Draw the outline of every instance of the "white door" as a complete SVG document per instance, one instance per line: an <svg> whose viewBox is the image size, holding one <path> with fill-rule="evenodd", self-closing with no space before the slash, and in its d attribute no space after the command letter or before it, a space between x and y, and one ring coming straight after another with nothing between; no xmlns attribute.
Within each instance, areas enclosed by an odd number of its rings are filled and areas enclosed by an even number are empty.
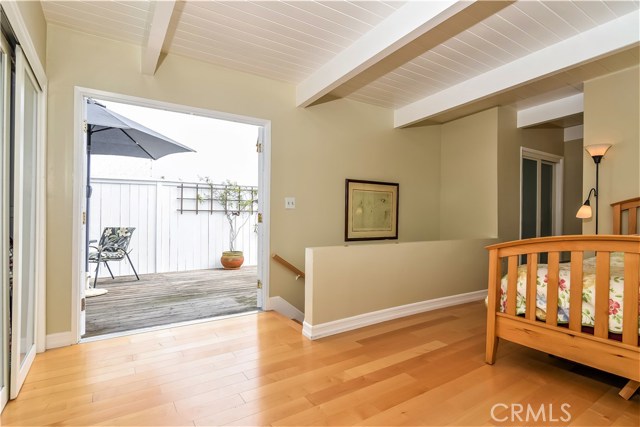
<svg viewBox="0 0 640 427"><path fill-rule="evenodd" d="M37 170L38 113L40 89L34 75L29 66L20 47L16 46L16 67L14 113L14 189L13 193L14 211L13 229L14 245L14 268L13 281L10 398L17 396L35 357L36 349L36 246L39 239L36 228Z"/></svg>
<svg viewBox="0 0 640 427"><path fill-rule="evenodd" d="M258 153L258 226L257 230L258 234L258 267L257 271L258 275L258 298L256 304L260 310L264 307L264 298L263 283L265 283L264 265L269 263L269 259L264 257L263 251L264 239L264 219L265 215L264 206L264 185L265 181L263 176L264 172L264 126L261 126L258 130L258 139L256 146Z"/></svg>
<svg viewBox="0 0 640 427"><path fill-rule="evenodd" d="M270 150L265 137L268 130L265 126L260 126L258 133L257 149L259 158L258 163L258 210L257 233L258 246L257 255L257 274L258 278L257 301L257 307L260 309L267 309L266 302L268 295L269 259L269 228L268 226L269 202L270 171L268 158Z"/></svg>
<svg viewBox="0 0 640 427"><path fill-rule="evenodd" d="M0 413L8 401L9 361L8 356L9 314L8 306L9 286L9 235L8 231L9 217L9 149L10 125L9 121L10 105L10 94L11 62L9 46L4 37L0 34Z"/></svg>

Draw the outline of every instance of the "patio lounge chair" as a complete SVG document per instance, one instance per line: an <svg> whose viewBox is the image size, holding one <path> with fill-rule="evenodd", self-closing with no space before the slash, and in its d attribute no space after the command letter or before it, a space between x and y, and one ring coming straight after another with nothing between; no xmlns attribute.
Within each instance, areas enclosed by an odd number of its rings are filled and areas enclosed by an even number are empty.
<svg viewBox="0 0 640 427"><path fill-rule="evenodd" d="M104 263L113 279L114 276L107 262L116 261L121 261L126 257L133 270L137 280L140 280L133 264L129 256L130 251L128 248L135 227L106 227L103 231L98 246L89 246L97 250L94 252L90 252L87 260L91 263L97 263L93 288L96 287L100 263Z"/></svg>

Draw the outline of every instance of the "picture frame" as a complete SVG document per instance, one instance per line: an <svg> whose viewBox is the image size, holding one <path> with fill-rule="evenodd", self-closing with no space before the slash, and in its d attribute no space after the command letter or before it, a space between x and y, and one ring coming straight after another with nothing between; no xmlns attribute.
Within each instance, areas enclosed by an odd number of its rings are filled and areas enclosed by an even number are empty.
<svg viewBox="0 0 640 427"><path fill-rule="evenodd" d="M394 183L362 180L346 179L345 186L345 241L384 240L391 240L398 239L399 183Z"/></svg>

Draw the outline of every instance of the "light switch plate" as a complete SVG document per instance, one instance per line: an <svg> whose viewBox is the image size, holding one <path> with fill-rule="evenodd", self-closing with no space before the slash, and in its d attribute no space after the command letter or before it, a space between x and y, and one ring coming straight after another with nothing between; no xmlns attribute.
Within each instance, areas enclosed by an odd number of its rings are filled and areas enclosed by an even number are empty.
<svg viewBox="0 0 640 427"><path fill-rule="evenodd" d="M295 209L295 197L285 197L285 209Z"/></svg>

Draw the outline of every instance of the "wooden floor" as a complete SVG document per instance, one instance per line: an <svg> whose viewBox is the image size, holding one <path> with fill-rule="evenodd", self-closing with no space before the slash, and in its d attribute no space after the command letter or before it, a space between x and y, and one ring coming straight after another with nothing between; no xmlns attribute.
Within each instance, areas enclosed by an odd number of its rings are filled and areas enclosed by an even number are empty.
<svg viewBox="0 0 640 427"><path fill-rule="evenodd" d="M18 399L9 403L1 417L1 425L249 425L630 425L639 426L640 396L625 401L616 394L625 381L509 343L500 343L496 365L484 364L485 306L480 302L403 318L312 342L301 336L300 325L273 312L255 314L82 344L38 354ZM508 419L509 407L529 404L537 411L544 404L546 420L495 422L490 415L493 406L495 419ZM569 422L559 422L562 404L571 418Z"/></svg>
<svg viewBox="0 0 640 427"><path fill-rule="evenodd" d="M213 269L181 272L141 275L138 282L134 276L125 276L98 280L97 288L108 289L108 294L87 298L86 315L86 331L85 338L100 335L207 318L256 310L257 298L256 279L256 266L244 266L238 270Z"/></svg>

